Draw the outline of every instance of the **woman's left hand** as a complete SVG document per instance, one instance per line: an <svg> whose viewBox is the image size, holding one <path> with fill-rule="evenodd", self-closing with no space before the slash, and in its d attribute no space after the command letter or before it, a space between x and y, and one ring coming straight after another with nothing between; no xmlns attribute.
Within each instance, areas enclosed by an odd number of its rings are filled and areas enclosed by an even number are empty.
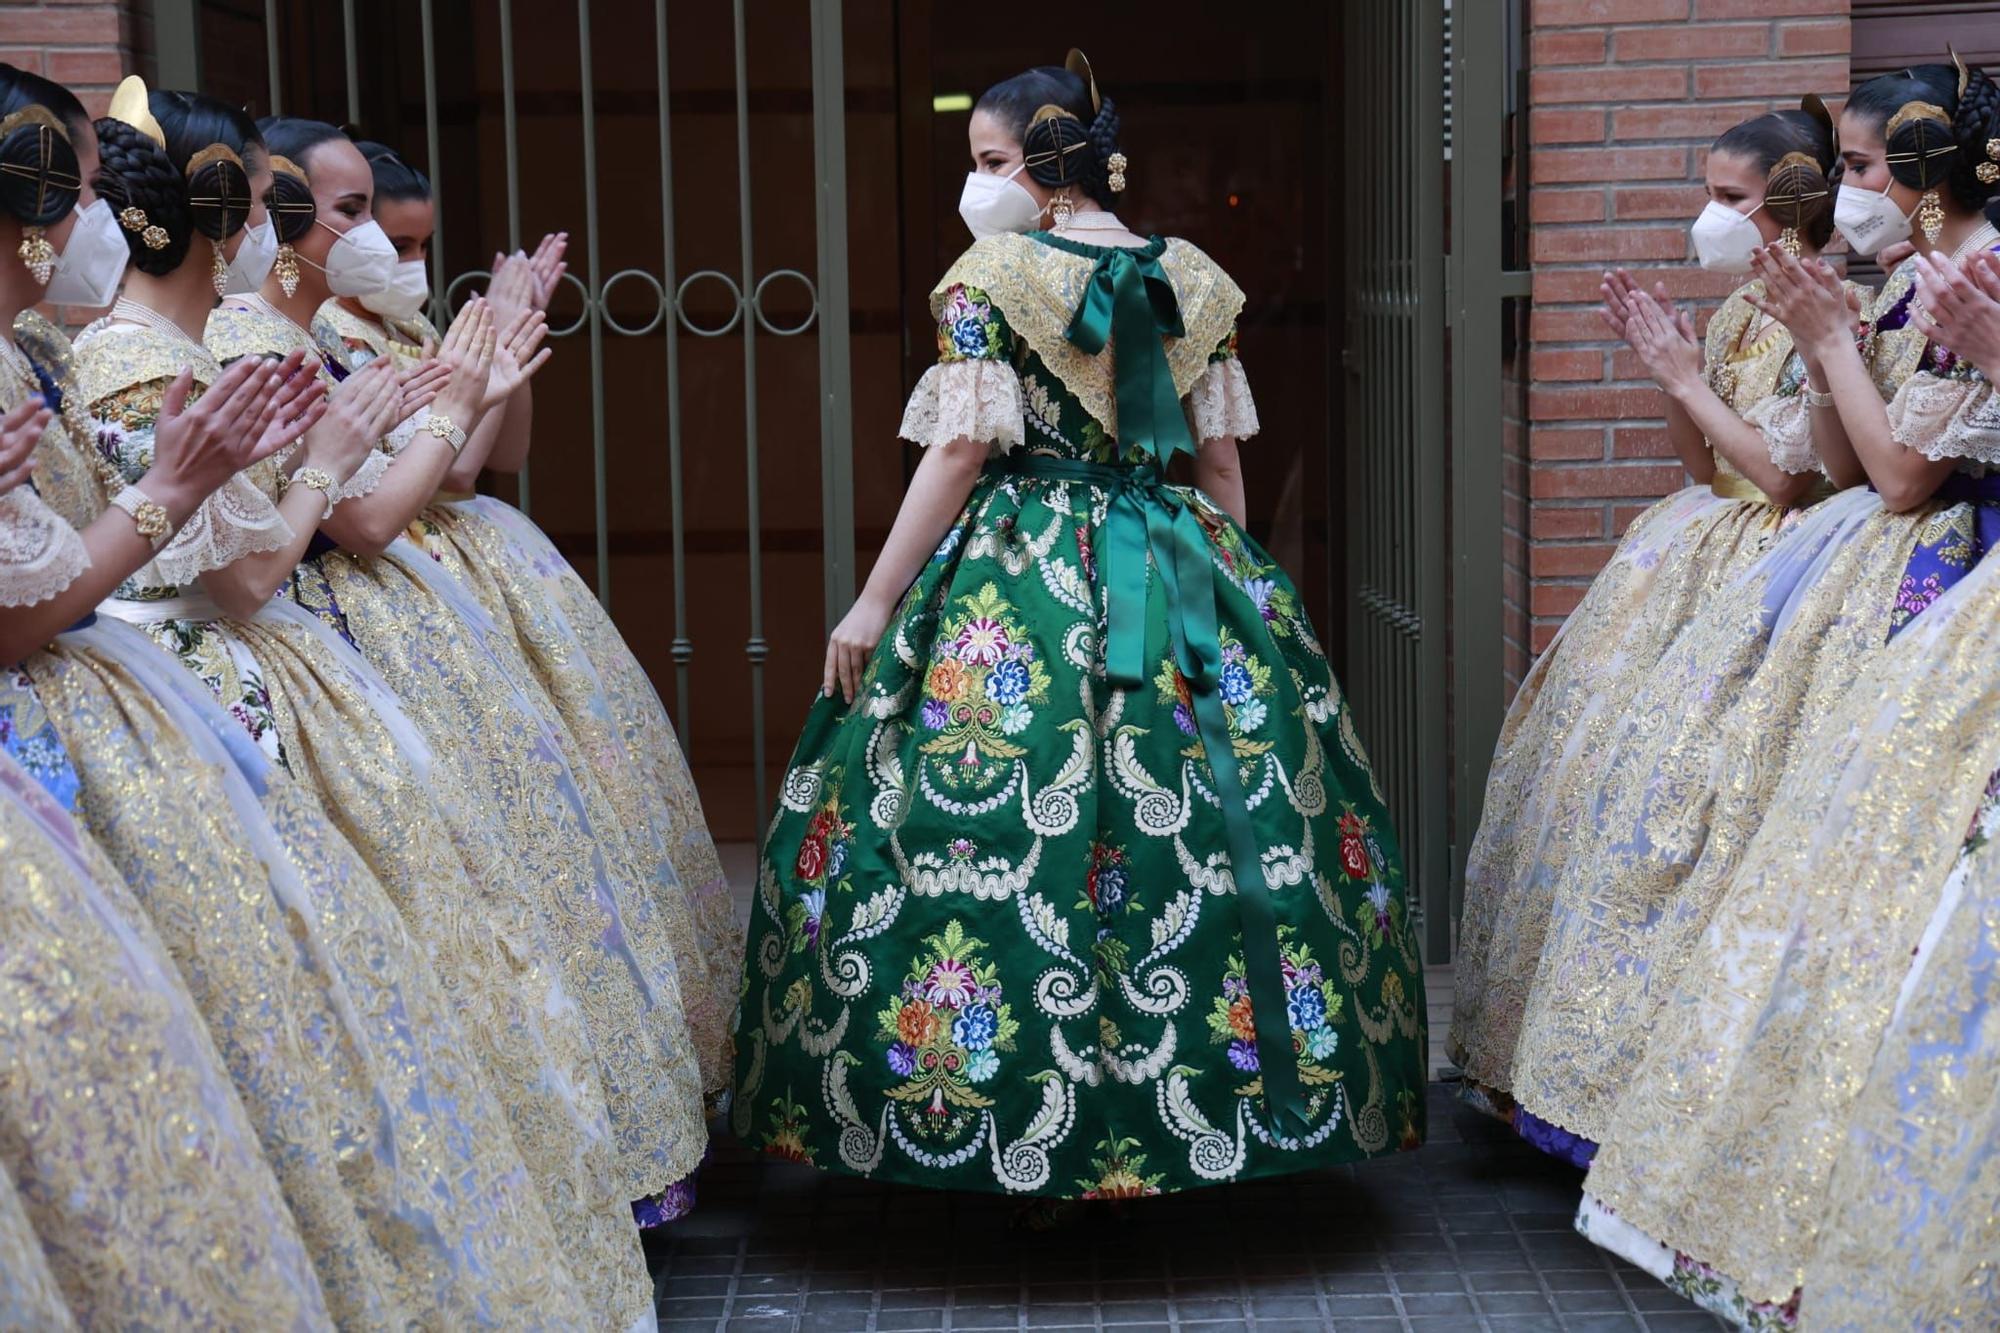
<svg viewBox="0 0 2000 1333"><path fill-rule="evenodd" d="M875 604L864 595L850 610L830 635L823 675L822 694L830 697L838 687L847 703L852 704L860 689L860 683L869 659L885 632L892 608Z"/></svg>
<svg viewBox="0 0 2000 1333"><path fill-rule="evenodd" d="M1962 268L1943 256L1920 256L1912 319L1923 334L1973 363L1990 377L2000 370L2000 302L1988 294L1987 285L2000 286L2000 269L1991 253L1971 256ZM1989 283L1983 284L1975 280L1976 271L1984 269Z"/></svg>
<svg viewBox="0 0 2000 1333"><path fill-rule="evenodd" d="M1702 381L1704 366L1703 349L1681 312L1667 310L1654 296L1640 290L1627 295L1626 339L1656 383L1670 395L1685 392Z"/></svg>
<svg viewBox="0 0 2000 1333"><path fill-rule="evenodd" d="M499 331L488 377L483 410L491 410L524 385L545 365L553 350L543 345L547 334L546 316L538 310L524 309L519 312Z"/></svg>
<svg viewBox="0 0 2000 1333"><path fill-rule="evenodd" d="M1844 288L1830 266L1817 259L1805 263L1779 246L1763 246L1753 253L1753 269L1766 285L1762 295L1747 298L1755 308L1782 323L1791 332L1795 343L1817 356L1831 344L1853 338L1853 314Z"/></svg>

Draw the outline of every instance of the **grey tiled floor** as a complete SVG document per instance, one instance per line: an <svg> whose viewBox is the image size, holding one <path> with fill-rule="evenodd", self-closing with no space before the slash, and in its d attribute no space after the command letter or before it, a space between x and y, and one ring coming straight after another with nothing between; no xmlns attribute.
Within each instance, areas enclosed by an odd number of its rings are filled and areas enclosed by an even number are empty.
<svg viewBox="0 0 2000 1333"><path fill-rule="evenodd" d="M1010 1226L1017 1204L1001 1197L930 1192L848 1179L750 1155L718 1135L717 1155L702 1178L700 1209L653 1246L662 1328L710 1333L897 1330L1086 1329L1113 1333L1341 1330L1368 1333L1675 1331L1718 1328L1718 1322L1578 1237L1570 1227L1582 1173L1551 1161L1432 1085L1430 1140L1421 1151L1340 1169L1135 1202L1119 1212L1089 1207L1056 1231L1036 1233ZM1450 971L1435 968L1427 978L1433 1031L1440 1036L1449 1019ZM725 864L749 857L729 847Z"/></svg>

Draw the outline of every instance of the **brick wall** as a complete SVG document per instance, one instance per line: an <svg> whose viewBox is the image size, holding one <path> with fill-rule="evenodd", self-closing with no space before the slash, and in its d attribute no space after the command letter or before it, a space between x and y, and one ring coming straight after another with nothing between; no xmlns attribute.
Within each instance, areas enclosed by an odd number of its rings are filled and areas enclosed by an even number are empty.
<svg viewBox="0 0 2000 1333"><path fill-rule="evenodd" d="M0 6L0 60L44 75L74 90L93 114L102 114L118 81L128 73L151 74L151 21L149 0L8 0Z"/></svg>
<svg viewBox="0 0 2000 1333"><path fill-rule="evenodd" d="M1654 500L1686 483L1664 432L1663 399L1626 349L1612 341L1595 310L1601 273L1622 265L1650 283L1658 278L1704 317L1737 281L1693 266L1686 228L1703 204L1702 170L1706 147L1721 130L1769 108L1794 105L1809 90L1836 102L1848 87L1849 0L1533 0L1530 54L1530 213L1533 296L1528 364L1525 538L1510 542L1509 569L1509 623L1526 627L1526 652L1509 651L1509 675L1548 643L1633 518Z"/></svg>

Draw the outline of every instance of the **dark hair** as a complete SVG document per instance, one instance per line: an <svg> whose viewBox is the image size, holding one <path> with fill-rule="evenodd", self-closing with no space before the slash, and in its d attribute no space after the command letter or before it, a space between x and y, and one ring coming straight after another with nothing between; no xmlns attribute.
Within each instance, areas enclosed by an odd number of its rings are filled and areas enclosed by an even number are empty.
<svg viewBox="0 0 2000 1333"><path fill-rule="evenodd" d="M308 158L314 149L326 143L347 140L348 136L342 130L326 122L290 116L267 116L256 121L257 129L271 153L289 159L303 171L310 171Z"/></svg>
<svg viewBox="0 0 2000 1333"><path fill-rule="evenodd" d="M1817 112L1807 109L1774 111L1743 122L1726 131L1713 144L1710 152L1744 157L1765 175L1765 208L1781 226L1793 230L1814 249L1821 249L1832 239L1834 194L1828 178L1835 160L1834 137L1822 105Z"/></svg>
<svg viewBox="0 0 2000 1333"><path fill-rule="evenodd" d="M256 123L273 158L283 158L301 173L309 172L307 159L313 150L327 143L348 140L344 131L328 123L299 117L267 116ZM308 177L283 170L283 163L274 163L273 187L266 198L280 242L295 243L311 228L317 212Z"/></svg>
<svg viewBox="0 0 2000 1333"><path fill-rule="evenodd" d="M68 91L39 76L0 62L0 120L36 107L47 114L45 118L32 112L0 140L0 166L14 169L0 172L0 209L27 226L45 226L63 219L75 207L81 188L80 168L72 141L51 122L68 121L71 107L80 116L83 108Z"/></svg>
<svg viewBox="0 0 2000 1333"><path fill-rule="evenodd" d="M136 269L158 277L179 269L197 233L218 244L237 234L247 224L251 202L248 159L263 148L255 125L246 112L201 94L171 90L151 90L147 103L166 140L164 147L135 127L109 117L96 123L101 160L94 187L121 215L126 208L143 209L147 223L138 230L122 227ZM166 243L156 248L145 239L163 235ZM210 147L220 147L225 153L208 153Z"/></svg>
<svg viewBox="0 0 2000 1333"><path fill-rule="evenodd" d="M1101 105L1093 108L1090 82L1067 68L1041 65L999 83L984 91L974 109L996 117L1023 146L1025 157L1038 160L1026 170L1031 178L1050 189L1074 185L1105 209L1114 208L1118 196L1110 189L1108 160L1119 150L1120 121L1111 97L1100 96ZM1058 107L1074 119L1058 117L1035 121L1036 113L1046 106Z"/></svg>
<svg viewBox="0 0 2000 1333"><path fill-rule="evenodd" d="M393 149L377 141L357 140L356 146L370 165L374 184L374 196L377 201L429 200L432 196L432 184L426 175L409 164Z"/></svg>
<svg viewBox="0 0 2000 1333"><path fill-rule="evenodd" d="M2000 223L2000 182L1989 184L1979 180L1978 167L1988 161L1987 142L2000 136L2000 89L1981 69L1970 70L1962 100L1958 92L1960 71L1952 64L1927 64L1872 78L1855 90L1844 109L1883 132L1891 175L1897 182L1918 190L1947 188L1963 207L1986 211L1989 217ZM1912 103L1927 103L1942 110L1950 122L1947 126L1928 116L1908 116L1891 135L1886 127L1902 108Z"/></svg>

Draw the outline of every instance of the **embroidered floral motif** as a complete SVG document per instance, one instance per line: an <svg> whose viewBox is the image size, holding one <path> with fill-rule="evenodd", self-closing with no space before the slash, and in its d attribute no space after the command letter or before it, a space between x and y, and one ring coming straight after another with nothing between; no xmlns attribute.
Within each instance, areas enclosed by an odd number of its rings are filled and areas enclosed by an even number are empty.
<svg viewBox="0 0 2000 1333"><path fill-rule="evenodd" d="M968 360L1004 360L1006 356L1004 331L986 294L976 287L959 286L946 295L940 308L938 328L939 357L941 362Z"/></svg>
<svg viewBox="0 0 2000 1333"><path fill-rule="evenodd" d="M769 1127L762 1138L760 1146L764 1152L788 1160L808 1165L815 1165L813 1153L802 1137L809 1120L806 1108L794 1099L789 1086L784 1095L773 1100L770 1105L768 1119Z"/></svg>
<svg viewBox="0 0 2000 1333"><path fill-rule="evenodd" d="M919 717L923 729L937 733L921 745L942 780L956 789L986 787L1000 778L1006 764L1027 752L1009 738L1024 732L1033 720L1033 706L1047 701L1050 676L1027 633L1011 618L1012 606L989 581L977 593L959 598L960 612L941 620Z"/></svg>
<svg viewBox="0 0 2000 1333"><path fill-rule="evenodd" d="M1234 751L1239 759L1253 758L1271 749L1271 743L1253 736L1270 719L1266 699L1277 692L1271 669L1250 654L1244 643L1224 628L1220 633L1222 667L1217 685ZM1181 752L1188 758L1205 758L1199 738L1191 685L1170 657L1163 659L1154 681L1161 703L1172 702L1174 723L1184 735L1195 740Z"/></svg>
<svg viewBox="0 0 2000 1333"><path fill-rule="evenodd" d="M1100 984L1110 988L1129 965L1130 945L1116 932L1114 924L1121 915L1144 906L1131 891L1127 852L1123 847L1102 841L1094 841L1091 846L1082 895L1075 905L1077 910L1093 912L1099 924L1092 950L1095 968Z"/></svg>
<svg viewBox="0 0 2000 1333"><path fill-rule="evenodd" d="M886 1091L894 1100L922 1106L912 1125L915 1133L928 1138L949 1138L964 1132L977 1112L994 1104L974 1087L991 1081L1000 1069L1000 1052L1012 1052L1019 1025L1003 997L997 966L985 958L986 944L966 934L962 922L953 918L942 933L928 937L895 998L878 1014L879 1036L888 1045L884 1057L890 1071L904 1082Z"/></svg>
<svg viewBox="0 0 2000 1333"><path fill-rule="evenodd" d="M787 933L794 953L818 946L830 888L852 892L852 882L844 878L856 825L843 817L836 775L829 785L833 792L810 818L795 857L794 874L803 891L787 908Z"/></svg>
<svg viewBox="0 0 2000 1333"><path fill-rule="evenodd" d="M1164 1174L1145 1175L1146 1155L1136 1150L1143 1146L1140 1139L1129 1137L1101 1139L1094 1150L1098 1155L1091 1160L1092 1176L1079 1179L1083 1199L1119 1199L1160 1195Z"/></svg>
<svg viewBox="0 0 2000 1333"><path fill-rule="evenodd" d="M1344 1075L1325 1066L1340 1046L1336 1024L1343 1010L1344 998L1334 981L1327 977L1307 946L1297 943L1293 927L1279 926L1280 954L1294 1051L1299 1055L1299 1079L1310 1089L1307 1106L1316 1115L1325 1100L1324 1088L1338 1082ZM1240 953L1230 956L1219 996L1215 997L1208 1019L1212 1042L1226 1043L1229 1061L1238 1071L1255 1076L1261 1069L1245 961ZM1262 1077L1253 1077L1249 1083L1234 1090L1240 1097L1262 1096Z"/></svg>

